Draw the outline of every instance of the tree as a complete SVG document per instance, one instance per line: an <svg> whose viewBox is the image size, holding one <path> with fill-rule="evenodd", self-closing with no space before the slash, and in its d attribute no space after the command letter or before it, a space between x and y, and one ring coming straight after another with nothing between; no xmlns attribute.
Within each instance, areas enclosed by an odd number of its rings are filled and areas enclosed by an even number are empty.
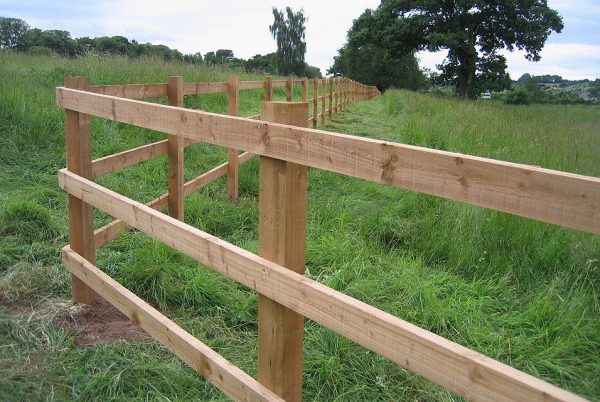
<svg viewBox="0 0 600 402"><path fill-rule="evenodd" d="M372 10L366 10L358 19L354 20L351 28L348 32L346 44L339 50L332 67L328 72L334 75L343 75L368 85L375 85L381 90L391 87L417 89L425 85L425 76L420 70L413 52L402 54L392 54L386 44L380 43L378 21Z"/></svg>
<svg viewBox="0 0 600 402"><path fill-rule="evenodd" d="M437 50L448 49L448 57L441 66L442 76L454 83L461 98L473 97L481 89L495 89L509 86L506 71L506 59L497 53L502 49L514 50L515 48L526 52L526 60L539 61L541 51L551 31L560 32L563 27L562 19L555 10L548 7L547 0L406 0L383 0L377 11L381 40L390 47L389 51L396 54L419 50L439 51ZM491 82L497 88L491 88L487 84Z"/></svg>
<svg viewBox="0 0 600 402"><path fill-rule="evenodd" d="M23 37L29 28L29 25L24 21L20 19L14 18L0 17L0 48L10 48L15 49L22 46Z"/></svg>
<svg viewBox="0 0 600 402"><path fill-rule="evenodd" d="M304 75L306 46L305 37L305 25L306 19L302 9L295 13L290 7L286 7L286 17L283 12L274 7L272 10L274 18L274 23L268 27L277 44L276 59L276 64L278 71L281 75L287 75L294 74L298 76Z"/></svg>

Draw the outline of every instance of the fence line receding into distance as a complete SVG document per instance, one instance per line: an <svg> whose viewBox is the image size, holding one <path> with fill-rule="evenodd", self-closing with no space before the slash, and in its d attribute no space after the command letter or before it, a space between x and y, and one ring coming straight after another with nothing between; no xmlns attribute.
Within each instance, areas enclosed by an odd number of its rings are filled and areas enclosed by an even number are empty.
<svg viewBox="0 0 600 402"><path fill-rule="evenodd" d="M304 276L308 166L384 184L447 198L600 235L600 179L518 164L318 130L316 126L354 102L380 95L378 90L346 78L312 79L313 99L308 99L309 79L241 81L235 76L222 83L185 83L181 77L171 77L166 84L91 86L85 77L71 77L56 91L58 106L66 109L67 167L59 172L59 184L69 195L70 245L63 248L63 261L72 274L74 302L90 302L98 295L105 298L234 400L301 400L303 317L307 317L408 369L470 400L583 400L579 397L325 286ZM135 228L259 293L259 336L258 381L246 374L95 267L95 251L129 228ZM184 223L183 201L186 196L227 174L229 198L237 200L237 167L256 155L260 155L259 256ZM169 166L168 193L146 204L139 203L94 183L94 178L167 153ZM95 160L90 158L90 115L167 133L165 140ZM229 148L227 162L187 182L183 181L183 148L199 141ZM229 116L182 108L185 94L228 93ZM239 90L265 89L260 115L247 118L239 117ZM118 219L94 232L93 207ZM286 102L272 102L272 88L286 88ZM168 97L168 105L145 102L145 98ZM301 102L293 102L293 85L301 85ZM168 208L170 217L159 212Z"/></svg>

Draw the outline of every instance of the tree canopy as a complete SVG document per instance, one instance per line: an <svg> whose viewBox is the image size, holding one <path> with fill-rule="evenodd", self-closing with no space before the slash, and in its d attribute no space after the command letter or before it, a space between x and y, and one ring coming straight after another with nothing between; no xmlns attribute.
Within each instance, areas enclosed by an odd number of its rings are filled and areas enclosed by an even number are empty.
<svg viewBox="0 0 600 402"><path fill-rule="evenodd" d="M305 32L305 26L306 18L302 9L295 13L290 7L286 7L285 13L274 7L272 10L274 18L274 23L268 27L277 44L277 50L275 54L277 68L280 74L285 75L294 74L300 76L304 75L305 71L305 55L306 51Z"/></svg>
<svg viewBox="0 0 600 402"><path fill-rule="evenodd" d="M388 47L382 45L379 40L378 35L379 30L377 18L371 10L366 10L358 19L354 20L351 28L348 32L346 44L339 50L332 67L328 72L335 75L343 75L368 85L375 85L381 90L391 87L417 89L425 84L424 74L420 70L414 52L404 53L396 53L390 52Z"/></svg>
<svg viewBox="0 0 600 402"><path fill-rule="evenodd" d="M548 7L547 0L383 0L374 14L378 27L377 38L380 46L386 46L391 54L398 55L422 50L435 51L447 49L448 55L444 63L440 66L442 73L439 77L454 84L462 98L473 97L483 90L496 90L506 88L511 84L506 69L506 58L498 53L502 49L512 50L517 49L525 51L527 60L538 61L545 42L552 31L559 32L563 29L562 19L555 10Z"/></svg>

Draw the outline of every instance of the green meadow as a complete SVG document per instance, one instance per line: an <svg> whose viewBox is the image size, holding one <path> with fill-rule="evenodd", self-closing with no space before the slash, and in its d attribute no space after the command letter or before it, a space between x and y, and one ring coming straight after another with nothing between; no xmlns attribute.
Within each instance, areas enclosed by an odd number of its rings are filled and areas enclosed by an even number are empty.
<svg viewBox="0 0 600 402"><path fill-rule="evenodd" d="M600 400L600 236L581 232L319 170L310 169L307 232L307 276L465 346L590 399ZM60 250L68 241L66 195L58 188L56 172L65 165L64 112L55 106L54 90L69 75L89 76L93 84L113 84L165 82L170 75L182 75L186 81L225 81L232 74L243 80L259 80L263 77L236 71L143 59L91 56L72 59L0 53L0 400L194 400L221 401L227 398L158 343L135 341L76 349L68 332L52 321L70 305L70 277L60 261ZM379 98L355 104L324 127L329 130L534 165L600 177L600 107L588 106L510 106L491 101L466 102L406 91L389 90ZM256 377L257 305L256 294L138 232L129 232L98 251L96 265L248 373ZM460 400L451 393L308 320L305 327L304 399L318 401ZM240 167L240 203L228 202L224 177L190 196L185 203L185 222L251 251L258 250L258 162L256 158ZM100 178L100 184L144 203L167 191L167 160L163 156ZM99 119L92 119L94 159L165 138L164 134ZM226 149L198 143L185 149L187 181L226 160ZM227 111L226 94L186 96L185 107L223 113ZM263 94L258 90L241 92L241 116L257 115ZM110 222L110 217L96 211L96 226ZM276 89L274 99L285 99L284 89Z"/></svg>

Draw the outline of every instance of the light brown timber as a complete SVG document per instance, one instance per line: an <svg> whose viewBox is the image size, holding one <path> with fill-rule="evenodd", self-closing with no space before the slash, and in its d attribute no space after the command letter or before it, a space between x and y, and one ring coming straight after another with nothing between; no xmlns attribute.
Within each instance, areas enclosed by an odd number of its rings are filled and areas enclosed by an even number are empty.
<svg viewBox="0 0 600 402"><path fill-rule="evenodd" d="M303 275L305 267L306 240L307 182L308 167L298 164L261 156L260 161L259 206L259 255ZM299 402L302 398L302 374L304 317L267 297L259 294L258 301L258 381L289 402ZM308 103L262 102L261 107L261 118L266 121L307 127L308 117Z"/></svg>
<svg viewBox="0 0 600 402"><path fill-rule="evenodd" d="M301 98L302 102L307 102L308 90L308 78L304 77L301 82L302 86L302 96Z"/></svg>
<svg viewBox="0 0 600 402"><path fill-rule="evenodd" d="M68 170L85 178L92 179L91 136L90 115L70 110L65 110L65 133L67 168ZM81 200L69 194L68 198L69 240L73 249L90 261L95 264L94 229L93 208ZM97 296L94 291L77 277L72 274L72 297L73 303L81 303L90 304ZM90 86L89 79L85 77L67 77L65 81L65 87L88 91Z"/></svg>
<svg viewBox="0 0 600 402"><path fill-rule="evenodd" d="M167 153L168 147L167 140L161 141L145 145L101 158L92 161L92 177L95 178L108 174L141 162L146 161L160 155Z"/></svg>
<svg viewBox="0 0 600 402"><path fill-rule="evenodd" d="M72 274L87 284L119 310L187 364L235 401L284 401L240 369L234 365L137 296L75 252L68 245L62 249L63 264L70 270Z"/></svg>
<svg viewBox="0 0 600 402"><path fill-rule="evenodd" d="M57 88L57 104L65 108L176 135L306 165L376 182L443 197L589 232L600 234L600 178L586 176L455 153L311 129L264 122L113 97L64 88Z"/></svg>
<svg viewBox="0 0 600 402"><path fill-rule="evenodd" d="M184 220L184 197L183 193L184 179L184 137L168 134L167 145L168 143L168 186L169 194L168 199L169 211L169 215L182 221ZM184 84L183 77L179 76L173 76L168 78L168 105L179 107L184 107L184 95L183 88Z"/></svg>
<svg viewBox="0 0 600 402"><path fill-rule="evenodd" d="M288 76L286 82L286 98L287 102L292 102L293 96L293 80L292 76Z"/></svg>
<svg viewBox="0 0 600 402"><path fill-rule="evenodd" d="M325 78L322 79L323 94L321 98L321 124L324 128L325 125L326 119L326 106L327 86L327 82Z"/></svg>
<svg viewBox="0 0 600 402"><path fill-rule="evenodd" d="M160 83L158 84L138 84L116 85L110 85L90 86L88 90L91 92L100 94L132 99L142 99L163 97L167 96L167 84Z"/></svg>
<svg viewBox="0 0 600 402"><path fill-rule="evenodd" d="M273 84L272 75L271 77L270 75L265 77L264 84L264 92L265 90L264 96L264 100L267 101L271 101L272 99L272 94Z"/></svg>
<svg viewBox="0 0 600 402"><path fill-rule="evenodd" d="M416 326L410 323L330 288L293 271L168 216L63 169L59 173L59 184L62 189L101 210L131 225L139 230L207 266L227 276L294 311L319 323L404 367L425 377L459 395L475 401L584 401L580 397Z"/></svg>
<svg viewBox="0 0 600 402"><path fill-rule="evenodd" d="M184 94L187 95L197 94L216 93L222 93L228 91L228 82L199 82L197 83L184 83Z"/></svg>
<svg viewBox="0 0 600 402"><path fill-rule="evenodd" d="M329 83L329 102L328 113L328 117L330 121L332 120L333 104L333 78L330 78L328 79Z"/></svg>
<svg viewBox="0 0 600 402"><path fill-rule="evenodd" d="M238 171L238 155L239 153L237 148L229 147L228 152L228 168L227 189L230 200L237 202L238 200L238 184L239 180ZM239 78L236 76L230 76L228 84L228 112L230 116L239 116Z"/></svg>
<svg viewBox="0 0 600 402"><path fill-rule="evenodd" d="M313 81L313 100L312 98L313 104L313 105L312 127L315 128L317 127L318 104L318 91L319 83L317 78L314 78Z"/></svg>

